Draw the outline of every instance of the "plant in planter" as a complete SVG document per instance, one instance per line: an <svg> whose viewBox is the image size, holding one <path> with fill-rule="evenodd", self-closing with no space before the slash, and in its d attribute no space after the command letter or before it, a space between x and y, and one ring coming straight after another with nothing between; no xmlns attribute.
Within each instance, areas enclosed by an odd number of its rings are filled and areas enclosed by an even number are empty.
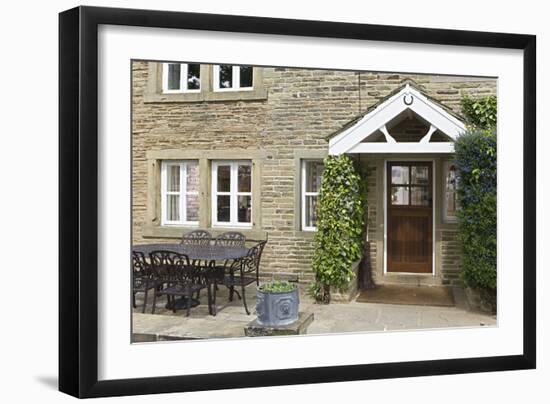
<svg viewBox="0 0 550 404"><path fill-rule="evenodd" d="M312 265L316 280L311 284L309 292L318 302L330 303L331 291L346 290L355 276L352 264L362 256L363 249L364 215L366 203L365 197L366 191L362 178L353 160L348 156L344 154L337 156L328 156L324 161L324 170L317 210L317 224Z"/></svg>
<svg viewBox="0 0 550 404"><path fill-rule="evenodd" d="M467 296L471 305L487 311L496 311L497 253L497 178L496 97L485 97L478 99L463 98L462 103L463 111L469 122L469 130L462 136L457 139L455 146L455 162L458 172L458 201L461 208L458 212L459 237L461 244L461 275L466 287Z"/></svg>
<svg viewBox="0 0 550 404"><path fill-rule="evenodd" d="M274 327L288 325L293 323L298 319L299 297L299 291L296 284L286 281L274 281L264 284L257 288L256 297L256 310L258 318L258 322L262 325Z"/></svg>

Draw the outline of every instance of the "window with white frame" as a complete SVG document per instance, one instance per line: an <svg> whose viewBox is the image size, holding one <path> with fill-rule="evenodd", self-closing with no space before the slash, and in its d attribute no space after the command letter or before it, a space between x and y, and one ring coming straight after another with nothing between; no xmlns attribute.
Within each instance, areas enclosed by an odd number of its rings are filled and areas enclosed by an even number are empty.
<svg viewBox="0 0 550 404"><path fill-rule="evenodd" d="M458 208L457 193L457 182L458 180L456 167L453 162L448 161L443 162L444 188L445 195L444 196L443 217L444 221L449 222L456 221L456 217Z"/></svg>
<svg viewBox="0 0 550 404"><path fill-rule="evenodd" d="M243 227L252 227L252 165L251 161L212 161L212 222L214 226Z"/></svg>
<svg viewBox="0 0 550 404"><path fill-rule="evenodd" d="M214 91L236 91L253 90L253 66L214 65L213 70L213 79Z"/></svg>
<svg viewBox="0 0 550 404"><path fill-rule="evenodd" d="M170 93L200 92L201 88L200 69L200 64L172 63L163 63L163 93Z"/></svg>
<svg viewBox="0 0 550 404"><path fill-rule="evenodd" d="M198 225L199 215L199 167L197 161L163 161L161 165L161 216L163 225Z"/></svg>
<svg viewBox="0 0 550 404"><path fill-rule="evenodd" d="M301 208L302 230L308 231L312 231L316 230L317 214L317 208L324 167L322 160L303 160L301 170L302 185L301 188Z"/></svg>

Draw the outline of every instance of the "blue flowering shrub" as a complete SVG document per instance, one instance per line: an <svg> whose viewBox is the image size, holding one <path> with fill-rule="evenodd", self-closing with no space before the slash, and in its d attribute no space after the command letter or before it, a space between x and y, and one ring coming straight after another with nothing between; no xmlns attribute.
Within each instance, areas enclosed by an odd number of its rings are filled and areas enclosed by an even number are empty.
<svg viewBox="0 0 550 404"><path fill-rule="evenodd" d="M496 99L492 97L486 97L480 101L484 106L476 108L479 112L492 119L481 119L475 115L475 110L464 107L472 105L472 100L463 101L463 109L471 124L467 132L458 138L455 144L455 161L458 177L458 191L457 195L460 208L458 214L459 237L461 244L462 255L461 274L466 286L480 290L484 294L486 299L493 300L496 295L497 275L496 267L497 241L497 162L496 121Z"/></svg>

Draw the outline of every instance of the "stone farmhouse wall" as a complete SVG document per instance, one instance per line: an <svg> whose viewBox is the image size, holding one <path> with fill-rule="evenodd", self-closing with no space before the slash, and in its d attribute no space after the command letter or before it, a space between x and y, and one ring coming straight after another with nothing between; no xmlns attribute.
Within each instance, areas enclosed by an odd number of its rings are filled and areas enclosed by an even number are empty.
<svg viewBox="0 0 550 404"><path fill-rule="evenodd" d="M169 149L231 150L259 149L265 153L261 173L261 188L260 202L262 231L268 233L269 239L262 262L261 273L268 277L273 273L293 273L304 283L312 279L311 260L313 249L313 233L300 231L295 222L295 182L298 181L295 158L299 151L325 151L329 148L326 137L397 88L407 79L413 79L427 94L460 113L461 94L480 95L495 94L497 80L465 79L433 76L284 68L263 68L263 83L268 96L264 99L248 100L185 102L146 102L145 92L150 81L148 62L133 62L133 120L132 124L133 166L133 243L165 242L170 240L146 235L148 188L146 151ZM446 283L456 280L459 266L458 247L451 228L442 235L442 271ZM382 196L376 193L377 169L373 166L369 179L369 192L371 222L375 224L380 217L374 201ZM371 243L371 256L374 263L382 258L376 243ZM376 226L371 226L369 236L371 240L381 235Z"/></svg>

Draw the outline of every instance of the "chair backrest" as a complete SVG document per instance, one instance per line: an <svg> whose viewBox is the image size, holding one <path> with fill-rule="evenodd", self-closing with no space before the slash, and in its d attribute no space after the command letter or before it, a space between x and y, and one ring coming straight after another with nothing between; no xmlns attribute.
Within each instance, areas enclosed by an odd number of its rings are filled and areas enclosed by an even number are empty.
<svg viewBox="0 0 550 404"><path fill-rule="evenodd" d="M246 237L242 233L230 231L231 232L226 232L219 235L215 240L215 245L226 246L231 246L242 247L245 245Z"/></svg>
<svg viewBox="0 0 550 404"><path fill-rule="evenodd" d="M248 252L247 256L243 258L242 267L244 272L259 271L260 262L262 253L267 242L266 240L259 242L251 247Z"/></svg>
<svg viewBox="0 0 550 404"><path fill-rule="evenodd" d="M195 245L209 245L212 238L211 234L205 230L194 230L187 233L184 233L181 240L180 244Z"/></svg>
<svg viewBox="0 0 550 404"><path fill-rule="evenodd" d="M132 267L133 275L140 277L149 275L149 267L144 253L139 251L132 251Z"/></svg>
<svg viewBox="0 0 550 404"><path fill-rule="evenodd" d="M149 254L152 270L156 277L167 282L176 282L192 280L196 272L191 265L187 255L171 251L164 250L160 251L153 251Z"/></svg>

